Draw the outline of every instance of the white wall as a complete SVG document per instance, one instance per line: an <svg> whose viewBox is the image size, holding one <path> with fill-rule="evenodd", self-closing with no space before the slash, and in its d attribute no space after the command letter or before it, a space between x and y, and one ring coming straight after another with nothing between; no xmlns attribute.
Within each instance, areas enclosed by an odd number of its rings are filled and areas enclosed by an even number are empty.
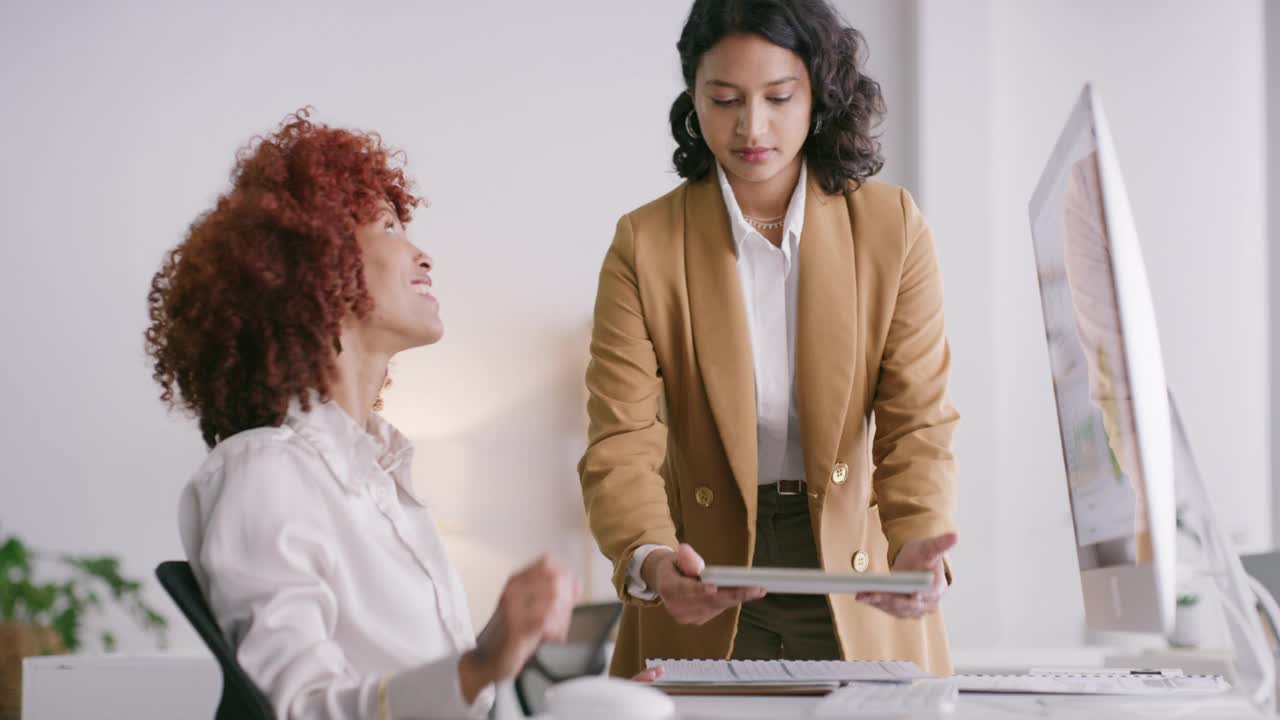
<svg viewBox="0 0 1280 720"><path fill-rule="evenodd" d="M673 49L686 7L581 2L556 5L481 3L356 5L332 2L304 12L305 3L7 5L0 26L0 82L6 107L0 141L5 262L0 264L7 355L3 377L5 478L0 493L0 532L18 531L42 549L120 553L132 574L147 575L159 560L181 556L174 515L180 488L205 454L193 424L163 410L142 355L146 289L164 250L179 241L186 224L224 188L236 147L302 105L314 104L322 121L377 130L408 153L411 169L433 203L410 231L434 255L447 335L443 344L397 358L386 412L404 431L429 443L420 460L423 480L453 514L445 519L474 539L459 551L478 605L493 601L490 578L548 550L581 567L586 559L574 466L583 441L581 374L596 274L618 215L675 185L664 117L680 83ZM199 645L175 613L177 646ZM447 460L432 472L432 448Z"/></svg>
<svg viewBox="0 0 1280 720"><path fill-rule="evenodd" d="M918 180L917 174L918 166L916 60L915 0L833 0L833 4L849 24L861 31L867 40L868 50L866 74L880 83L888 111L879 130L885 164L876 179L914 189Z"/></svg>
<svg viewBox="0 0 1280 720"><path fill-rule="evenodd" d="M0 425L5 470L0 488L0 533L16 532L49 551L117 553L133 575L148 577L157 561L181 556L174 518L180 488L205 454L193 423L162 408L142 354L146 289L164 251L179 241L186 226L224 188L236 148L298 107L313 104L324 122L377 130L406 152L421 188L434 204L409 229L438 261L435 277L448 331L442 344L398 357L385 413L420 443L419 478L437 502L478 616L487 617L503 577L539 552L554 552L579 570L596 596L609 594L607 566L586 538L574 466L583 448L586 342L598 268L618 215L675 186L665 114L681 85L674 47L689 3L603 3L581 0L548 6L520 3L377 4L231 3L182 4L8 3L0 7L0 153L0 231L6 254L0 266L0 316L7 351L0 389L9 409ZM909 74L898 39L911 28L894 2L842 2L844 12L868 31L891 105L910 103ZM900 180L913 169L910 138L886 125L887 178ZM200 643L173 611L175 647L196 648ZM146 640L125 631L122 648L143 649ZM154 585L149 597L169 607Z"/></svg>
<svg viewBox="0 0 1280 720"><path fill-rule="evenodd" d="M935 235L944 279L946 324L953 355L952 394L962 419L954 441L958 464L958 526L961 541L951 557L956 581L946 599L950 638L957 648L998 644L1002 636L991 629L1000 627L1005 598L1020 591L998 559L1004 519L998 511L998 412L991 398L1000 378L990 350L996 345L994 310L1000 299L996 291L991 213L995 205L993 196L991 78L989 3L983 0L963 4L925 1L919 4L918 21L919 155L917 200Z"/></svg>
<svg viewBox="0 0 1280 720"><path fill-rule="evenodd" d="M952 627L957 644L1070 645L1083 640L1083 617L1026 210L1028 198L1082 84L1091 79L1101 92L1124 171L1152 283L1169 381L1177 395L1226 529L1243 549L1270 544L1265 240L1262 3L1058 0L1034 3L997 0L957 4L925 0L921 6L921 203L940 236L948 295L949 328L957 351L955 390L965 418L958 448L962 461L961 572L955 595L985 594L1000 634ZM966 573L978 566L982 580L995 568L991 587L964 588Z"/></svg>
<svg viewBox="0 0 1280 720"><path fill-rule="evenodd" d="M1264 3L1265 29L1265 61L1267 144L1267 221L1268 273L1271 278L1280 277L1280 253L1274 249L1276 237L1280 237L1280 8L1274 3ZM1280 479L1276 472L1280 467L1280 423L1274 419L1280 416L1280 383L1273 382L1270 389L1270 434L1272 547L1280 546ZM1280 283L1269 283L1268 313L1270 378L1280 377Z"/></svg>

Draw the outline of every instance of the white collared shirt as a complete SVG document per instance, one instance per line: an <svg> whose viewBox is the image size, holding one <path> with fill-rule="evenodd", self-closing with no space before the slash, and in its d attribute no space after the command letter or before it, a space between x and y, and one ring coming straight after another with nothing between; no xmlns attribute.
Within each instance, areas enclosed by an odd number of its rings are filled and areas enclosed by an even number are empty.
<svg viewBox="0 0 1280 720"><path fill-rule="evenodd" d="M717 175L728 213L737 256L737 267L750 334L754 369L757 425L758 484L768 484L780 480L805 479L795 385L795 347L799 249L806 203L807 166L802 162L801 171L783 220L783 234L780 246L776 246L745 219L724 171L717 162Z"/></svg>
<svg viewBox="0 0 1280 720"><path fill-rule="evenodd" d="M476 643L461 580L448 558L425 504L414 492L411 478L412 446L393 426L374 414L366 432L336 403L315 401L306 413L295 400L282 426L244 431L218 443L185 489L180 504L180 529L186 555L220 626L235 648L240 664L270 700L279 718L371 719L378 717L378 684L386 679L390 718L482 717L492 703L493 689L488 688L469 706L462 696L458 671L459 657Z"/></svg>
<svg viewBox="0 0 1280 720"><path fill-rule="evenodd" d="M737 259L736 263L750 336L755 383L758 470L757 483L762 485L786 479L805 479L795 383L796 314L799 276L799 245L802 233L806 202L807 164L802 161L801 171L783 220L783 233L780 246L776 246L745 219L723 168L717 162L716 172L727 211ZM628 566L628 592L639 599L653 600L656 595L641 578L640 569L649 553L661 545L643 545L634 552Z"/></svg>

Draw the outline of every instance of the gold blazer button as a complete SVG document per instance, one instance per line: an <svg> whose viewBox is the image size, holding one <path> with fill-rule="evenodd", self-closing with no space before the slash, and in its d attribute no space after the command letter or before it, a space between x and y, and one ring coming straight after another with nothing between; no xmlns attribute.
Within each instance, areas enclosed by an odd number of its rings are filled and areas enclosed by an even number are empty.
<svg viewBox="0 0 1280 720"><path fill-rule="evenodd" d="M711 506L714 500L714 493L708 486L699 486L695 492L695 500L702 507L707 508Z"/></svg>
<svg viewBox="0 0 1280 720"><path fill-rule="evenodd" d="M838 485L842 484L847 480L849 468L847 464L842 462L836 464L833 469L831 477L832 482Z"/></svg>
<svg viewBox="0 0 1280 720"><path fill-rule="evenodd" d="M852 557L852 561L851 563L854 570L859 573L865 572L868 568L870 563L868 554L862 550L858 550Z"/></svg>

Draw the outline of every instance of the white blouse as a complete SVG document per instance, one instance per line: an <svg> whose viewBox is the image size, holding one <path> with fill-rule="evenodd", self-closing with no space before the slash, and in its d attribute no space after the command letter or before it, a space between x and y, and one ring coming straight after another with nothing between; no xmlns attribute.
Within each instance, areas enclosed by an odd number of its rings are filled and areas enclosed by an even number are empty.
<svg viewBox="0 0 1280 720"><path fill-rule="evenodd" d="M717 162L716 171L729 218L737 259L737 267L750 336L755 384L758 466L757 483L762 485L782 480L801 480L805 479L795 379L796 315L798 301L799 253L807 196L807 164L802 160L802 167L783 220L783 231L780 246L776 246L745 219L723 168Z"/></svg>
<svg viewBox="0 0 1280 720"><path fill-rule="evenodd" d="M366 432L337 403L313 401L311 412L302 412L296 400L281 427L265 427L239 433L219 443L187 486L180 502L179 524L186 555L219 624L237 652L239 663L269 698L279 718L371 719L379 717L378 687L384 680L390 718L481 718L494 701L490 686L469 706L462 696L458 671L459 657L476 644L460 577L448 559L424 501L414 493L411 477L412 446L392 425L374 414Z"/></svg>

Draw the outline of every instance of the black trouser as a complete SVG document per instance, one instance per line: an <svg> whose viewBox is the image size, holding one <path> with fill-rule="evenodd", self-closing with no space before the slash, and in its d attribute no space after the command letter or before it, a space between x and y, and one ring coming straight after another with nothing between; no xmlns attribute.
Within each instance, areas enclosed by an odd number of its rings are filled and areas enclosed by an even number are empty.
<svg viewBox="0 0 1280 720"><path fill-rule="evenodd" d="M733 652L733 659L838 659L842 657L826 595L769 594L764 597L744 604L741 611ZM774 484L759 487L754 562L755 567L819 568L818 555L810 519L807 494L779 495Z"/></svg>

